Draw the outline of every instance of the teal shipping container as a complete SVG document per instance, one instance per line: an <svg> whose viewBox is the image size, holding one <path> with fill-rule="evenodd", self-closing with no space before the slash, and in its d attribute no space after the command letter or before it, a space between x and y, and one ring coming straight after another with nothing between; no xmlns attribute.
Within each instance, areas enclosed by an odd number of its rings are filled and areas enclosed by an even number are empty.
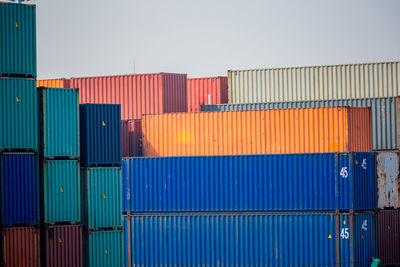
<svg viewBox="0 0 400 267"><path fill-rule="evenodd" d="M82 196L83 211L82 218L85 230L94 230L108 228L117 228L122 227L122 188L121 167L97 167L93 168L81 168Z"/></svg>
<svg viewBox="0 0 400 267"><path fill-rule="evenodd" d="M53 224L61 222L78 223L81 221L81 199L79 163L77 160L47 160L43 162L42 168L43 174L41 183L43 195L42 221L47 224Z"/></svg>
<svg viewBox="0 0 400 267"><path fill-rule="evenodd" d="M78 158L80 153L79 142L79 100L78 89L56 88L39 87L40 106L41 128L41 149L45 158L63 157Z"/></svg>
<svg viewBox="0 0 400 267"><path fill-rule="evenodd" d="M0 123L1 127L0 134L0 150L9 150L34 151L38 151L38 101L35 81L33 79L13 78L0 78Z"/></svg>
<svg viewBox="0 0 400 267"><path fill-rule="evenodd" d="M21 75L24 77L36 77L37 72L36 59L36 7L33 5L6 3L0 3L0 76L17 75Z"/></svg>
<svg viewBox="0 0 400 267"><path fill-rule="evenodd" d="M84 266L89 267L107 267L111 266L116 267L120 267L124 266L124 259L123 255L124 251L123 234L122 230L114 230L110 231L102 231L90 232L84 235L83 240L83 246Z"/></svg>

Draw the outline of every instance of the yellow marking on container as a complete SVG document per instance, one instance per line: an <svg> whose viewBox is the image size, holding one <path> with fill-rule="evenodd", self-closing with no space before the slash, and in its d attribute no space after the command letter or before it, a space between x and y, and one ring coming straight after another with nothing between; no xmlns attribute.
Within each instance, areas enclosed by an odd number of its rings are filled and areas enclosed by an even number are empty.
<svg viewBox="0 0 400 267"><path fill-rule="evenodd" d="M105 194L104 193L103 197L105 200L107 198Z"/></svg>
<svg viewBox="0 0 400 267"><path fill-rule="evenodd" d="M356 164L358 164L358 161L356 159Z"/></svg>
<svg viewBox="0 0 400 267"><path fill-rule="evenodd" d="M102 121L102 122L103 127L107 126L106 125L104 121Z"/></svg>
<svg viewBox="0 0 400 267"><path fill-rule="evenodd" d="M61 191L63 194L64 191L62 187L61 186Z"/></svg>
<svg viewBox="0 0 400 267"><path fill-rule="evenodd" d="M59 236L58 242L61 244L63 242L61 238Z"/></svg>
<svg viewBox="0 0 400 267"><path fill-rule="evenodd" d="M19 97L16 97L16 102L20 102L20 101Z"/></svg>
<svg viewBox="0 0 400 267"><path fill-rule="evenodd" d="M343 221L344 226L346 223L346 221Z"/></svg>
<svg viewBox="0 0 400 267"><path fill-rule="evenodd" d="M20 27L19 26L18 22L16 22L16 28Z"/></svg>
<svg viewBox="0 0 400 267"><path fill-rule="evenodd" d="M362 236L362 240L364 238L363 234Z"/></svg>
<svg viewBox="0 0 400 267"><path fill-rule="evenodd" d="M331 239L332 237L330 233L328 236L328 239Z"/></svg>
<svg viewBox="0 0 400 267"><path fill-rule="evenodd" d="M108 255L108 251L109 250L105 249L105 254Z"/></svg>

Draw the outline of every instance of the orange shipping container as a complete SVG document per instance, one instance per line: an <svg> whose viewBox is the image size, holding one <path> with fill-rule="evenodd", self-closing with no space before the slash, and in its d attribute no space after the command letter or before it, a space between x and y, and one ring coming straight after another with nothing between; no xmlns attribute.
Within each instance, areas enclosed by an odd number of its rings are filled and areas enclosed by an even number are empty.
<svg viewBox="0 0 400 267"><path fill-rule="evenodd" d="M143 115L143 156L169 156L257 154L296 153L329 152L349 152L372 151L370 108L330 107L332 108L313 108L269 110L190 113L178 113L155 115Z"/></svg>
<svg viewBox="0 0 400 267"><path fill-rule="evenodd" d="M70 83L69 79L50 79L46 80L37 80L37 87L41 87L41 86L45 87L54 88L70 88Z"/></svg>

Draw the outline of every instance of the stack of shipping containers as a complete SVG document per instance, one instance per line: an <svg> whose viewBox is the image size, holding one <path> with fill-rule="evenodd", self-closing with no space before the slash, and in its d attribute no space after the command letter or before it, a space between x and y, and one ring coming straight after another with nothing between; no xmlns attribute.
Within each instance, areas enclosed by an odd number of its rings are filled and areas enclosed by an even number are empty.
<svg viewBox="0 0 400 267"><path fill-rule="evenodd" d="M0 171L1 182L0 186L1 216L1 245L1 257L0 266L40 266L40 260L39 199L38 134L38 113L37 92L35 83L36 75L36 6L10 3L0 3L0 101L1 105L0 118L1 129L0 134L0 156L1 162Z"/></svg>

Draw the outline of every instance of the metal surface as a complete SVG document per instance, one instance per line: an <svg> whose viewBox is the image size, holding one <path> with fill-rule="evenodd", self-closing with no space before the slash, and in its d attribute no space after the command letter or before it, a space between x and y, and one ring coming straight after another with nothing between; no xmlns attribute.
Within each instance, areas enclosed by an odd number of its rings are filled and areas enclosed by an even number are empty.
<svg viewBox="0 0 400 267"><path fill-rule="evenodd" d="M0 76L12 74L15 75L23 75L29 77L36 77L37 72L36 61L36 6L10 3L0 3Z"/></svg>
<svg viewBox="0 0 400 267"><path fill-rule="evenodd" d="M200 106L204 104L221 104L228 103L227 77L211 77L209 78L193 78L187 79L187 98L188 112L200 112Z"/></svg>
<svg viewBox="0 0 400 267"><path fill-rule="evenodd" d="M77 89L54 88L49 88L39 87L40 97L41 129L41 140L42 152L44 157L61 157L65 156L74 157L79 157L80 152L79 143L79 93Z"/></svg>
<svg viewBox="0 0 400 267"><path fill-rule="evenodd" d="M12 78L0 78L0 123L1 127L0 136L0 150L14 149L29 150L37 151L39 142L38 133L38 106L37 91L35 85L35 81L30 79Z"/></svg>
<svg viewBox="0 0 400 267"><path fill-rule="evenodd" d="M378 228L378 244L379 258L385 266L389 265L393 265L400 266L400 211L396 210L383 210L378 212Z"/></svg>
<svg viewBox="0 0 400 267"><path fill-rule="evenodd" d="M389 97L395 97L400 95L400 62L385 62L383 63L373 63L341 65L300 67L246 70L236 70L228 71L229 97L229 103L251 103L274 102L299 101L326 100Z"/></svg>
<svg viewBox="0 0 400 267"><path fill-rule="evenodd" d="M45 238L41 239L45 242L44 246L46 249L42 251L45 261L46 267L79 267L83 266L82 234L82 227L78 225L64 225L60 226L47 226L44 231Z"/></svg>
<svg viewBox="0 0 400 267"><path fill-rule="evenodd" d="M175 156L198 155L224 155L247 154L305 153L316 152L342 152L357 151L366 152L371 151L371 129L370 108L365 108L332 107L328 108L267 110L245 111L219 112L184 113L153 115L147 115L143 117L143 156Z"/></svg>
<svg viewBox="0 0 400 267"><path fill-rule="evenodd" d="M384 150L399 149L399 130L397 121L399 118L400 98L396 97L390 98L363 99L332 100L322 101L285 102L269 103L235 104L213 105L202 105L202 111L228 111L251 110L276 109L297 108L305 108L328 107L343 106L366 107L371 107L372 137L372 150Z"/></svg>
<svg viewBox="0 0 400 267"><path fill-rule="evenodd" d="M81 166L86 167L104 165L121 165L121 112L120 105L102 104L81 104L79 109L80 115L80 144Z"/></svg>
<svg viewBox="0 0 400 267"><path fill-rule="evenodd" d="M70 86L73 88L79 88L80 94L80 103L121 104L121 117L123 120L128 119L140 119L143 114L153 114L175 112L187 112L186 95L186 80L187 74L155 73L157 74L143 74L125 75L107 76L71 78Z"/></svg>
<svg viewBox="0 0 400 267"><path fill-rule="evenodd" d="M81 196L79 162L76 160L46 160L43 164L43 179L42 184L43 188L43 192L42 196L44 204L43 211L43 219L44 223L70 222L77 223L81 221Z"/></svg>
<svg viewBox="0 0 400 267"><path fill-rule="evenodd" d="M116 230L112 231L103 231L93 232L84 235L84 267L107 267L111 266L116 267L120 267L124 266L124 259L123 255L124 251L123 236L123 232L120 230Z"/></svg>
<svg viewBox="0 0 400 267"><path fill-rule="evenodd" d="M18 227L14 228L4 228L2 234L1 239L3 243L3 254L1 255L2 263L6 267L41 267L40 254L40 233L39 229L28 227Z"/></svg>
<svg viewBox="0 0 400 267"><path fill-rule="evenodd" d="M378 192L378 208L382 209L387 208L400 208L400 188L399 165L399 151L391 151L389 152L379 152L377 155L377 172L378 180L377 178Z"/></svg>
<svg viewBox="0 0 400 267"><path fill-rule="evenodd" d="M95 229L113 227L122 227L122 196L121 173L121 168L113 167L109 167L105 168L91 168L81 169L81 174L83 197L82 195L83 212L82 219L86 229Z"/></svg>
<svg viewBox="0 0 400 267"><path fill-rule="evenodd" d="M133 157L142 155L142 120L122 120L121 123L121 132L122 154L123 157Z"/></svg>
<svg viewBox="0 0 400 267"><path fill-rule="evenodd" d="M1 223L8 226L24 224L35 225L39 223L39 189L38 166L38 158L33 154L26 154L8 153L0 156L1 160Z"/></svg>
<svg viewBox="0 0 400 267"><path fill-rule="evenodd" d="M36 86L38 87L42 87L42 86L46 87L55 88L71 88L70 85L70 80L68 79L48 79L46 80L37 80L36 82Z"/></svg>

